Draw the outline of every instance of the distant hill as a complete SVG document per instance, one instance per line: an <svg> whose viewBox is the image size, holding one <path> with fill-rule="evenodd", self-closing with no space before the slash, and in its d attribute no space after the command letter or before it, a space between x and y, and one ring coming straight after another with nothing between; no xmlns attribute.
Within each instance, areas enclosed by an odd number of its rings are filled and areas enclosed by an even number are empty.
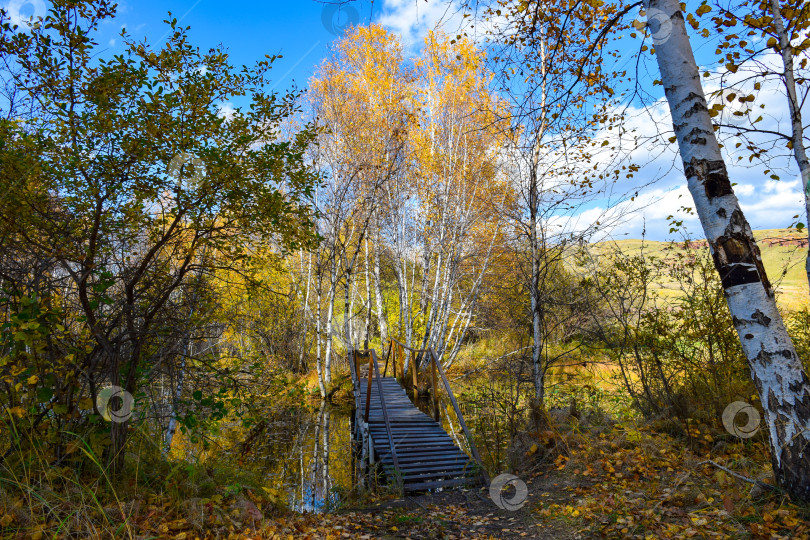
<svg viewBox="0 0 810 540"><path fill-rule="evenodd" d="M794 229L770 229L753 231L761 251L766 271L771 282L777 287L777 301L782 308L793 310L810 304L807 279L805 271L805 261L808 241L806 232L800 232ZM593 244L591 249L598 251L617 247L627 254L638 253L644 245L645 253L666 258L665 248L684 244L635 239L602 242ZM677 294L671 284L660 283L661 292L665 297L670 290L672 294ZM695 240L689 244L698 249L707 249L706 240Z"/></svg>

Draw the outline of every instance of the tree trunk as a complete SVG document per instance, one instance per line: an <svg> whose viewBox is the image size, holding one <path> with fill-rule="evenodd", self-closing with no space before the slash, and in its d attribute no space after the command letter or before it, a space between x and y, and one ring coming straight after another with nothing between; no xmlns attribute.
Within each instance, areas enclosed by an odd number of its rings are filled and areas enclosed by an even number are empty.
<svg viewBox="0 0 810 540"><path fill-rule="evenodd" d="M181 398L184 385L184 381L186 358L191 354L186 350L189 346L188 342L184 346L183 356L180 363L177 384L170 403L170 416L164 439L164 444L162 454L168 457L176 429L177 421L177 405Z"/></svg>
<svg viewBox="0 0 810 540"><path fill-rule="evenodd" d="M777 482L796 501L810 501L810 451L806 448L810 440L810 384L775 304L774 295L764 269L758 247L733 191L709 114L697 67L678 0L645 0L645 8L659 10L668 20L660 16L649 22L655 37L655 53L690 191L724 289L728 306L764 410L772 452L771 460Z"/></svg>
<svg viewBox="0 0 810 540"><path fill-rule="evenodd" d="M317 279L316 302L316 327L315 331L316 345L316 369L320 394L324 399L327 394L324 380L323 369L324 362L321 354L322 332L321 334L322 324L321 316L322 298L323 272L323 268L321 264L320 250L316 256Z"/></svg>
<svg viewBox="0 0 810 540"><path fill-rule="evenodd" d="M332 379L331 366L331 362L333 342L333 327L334 309L337 281L337 277L336 258L334 258L330 267L330 288L327 294L327 310L325 326L325 337L324 376L324 380L327 385L331 384Z"/></svg>
<svg viewBox="0 0 810 540"><path fill-rule="evenodd" d="M368 238L364 238L365 279L366 299L364 303L365 316L364 321L364 350L368 350L371 330L371 314L372 310L371 301L371 286L370 253L368 245ZM381 347L385 347L384 342Z"/></svg>
<svg viewBox="0 0 810 540"><path fill-rule="evenodd" d="M305 356L308 328L308 322L309 302L311 286L312 268L312 253L310 252L308 256L307 273L306 289L303 306L302 335L301 344L299 354L298 368L302 374L306 371L306 363Z"/></svg>
<svg viewBox="0 0 810 540"><path fill-rule="evenodd" d="M535 393L535 399L538 406L542 407L544 399L544 378L545 372L542 365L542 349L543 345L542 332L542 319L540 293L540 255L541 248L537 229L539 224L537 219L539 199L539 188L536 170L537 164L534 155L531 160L529 195L528 199L530 216L529 223L529 235L531 260L530 295L532 318L532 333L533 337L532 358L532 371Z"/></svg>
<svg viewBox="0 0 810 540"><path fill-rule="evenodd" d="M125 454L124 450L127 439L129 420L125 422L112 422L110 425L111 442L109 450L110 451L108 463L111 476L117 476L123 473L125 465Z"/></svg>
<svg viewBox="0 0 810 540"><path fill-rule="evenodd" d="M803 138L803 130L801 108L797 95L794 71L794 51L791 44L790 35L786 29L781 12L779 0L770 0L769 6L779 41L779 46L784 70L783 81L787 95L791 122L792 134L791 139L794 157L799 168L802 181L802 185L805 195L805 206L807 221L808 241L808 253L806 259L806 274L810 285L810 161L807 156Z"/></svg>
<svg viewBox="0 0 810 540"><path fill-rule="evenodd" d="M354 316L354 297L351 293L353 284L352 277L352 269L348 266L346 269L346 274L344 294L344 308L345 312L344 317L344 335L346 351L354 350L356 346L355 340L353 335L352 320Z"/></svg>
<svg viewBox="0 0 810 540"><path fill-rule="evenodd" d="M381 288L381 284L379 256L379 251L380 239L378 237L372 246L373 266L373 279L375 292L376 312L380 328L380 333L381 341L384 345L388 340L388 334L387 315L385 312L383 304L383 297Z"/></svg>

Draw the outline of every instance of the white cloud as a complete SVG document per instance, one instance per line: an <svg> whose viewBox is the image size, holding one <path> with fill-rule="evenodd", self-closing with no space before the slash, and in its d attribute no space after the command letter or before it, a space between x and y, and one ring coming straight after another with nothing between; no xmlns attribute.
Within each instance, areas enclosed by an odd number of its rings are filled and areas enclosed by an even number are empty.
<svg viewBox="0 0 810 540"><path fill-rule="evenodd" d="M607 140L613 145L623 144L630 159L641 167L635 178L622 183L621 191L627 192L638 186L639 194L633 202L623 202L615 206L606 201L597 201L599 211L618 214L633 210L627 217L602 231L617 237L638 238L645 227L648 238L655 240L679 238L679 233L670 233L669 214L682 221L691 237L702 237L703 231L696 217L678 210L681 206L692 207L693 202L688 190L676 144L667 141L673 134L668 107L663 98L645 108L630 106L625 114L627 133L620 138L615 132L601 132L598 141ZM804 217L804 196L793 156L784 147L783 140L772 145L773 136L753 134L750 139L756 144L769 149L764 155L766 162L749 161L750 152L744 143L737 149L737 143L741 141L732 128L722 130L719 137L724 146L723 151L729 174L743 211L753 229L783 228L794 222L793 215ZM749 122L762 113L763 120L755 126L764 130L789 132L787 105L783 91L776 81L765 82L757 93L728 72L719 72L703 84L711 101L710 93L719 91L720 86L712 82L724 76L724 87L740 88L739 96L753 91L757 97ZM732 125L739 120L728 113L741 109L738 104L725 109L721 115ZM594 158L601 168L608 168L609 153L595 153ZM588 216L599 215L595 208L579 215L580 221L587 221ZM770 175L777 173L782 180L773 180Z"/></svg>
<svg viewBox="0 0 810 540"><path fill-rule="evenodd" d="M39 17L45 17L47 10L44 0L11 0L3 5L3 6L9 17L12 25L16 25L22 28L28 28L28 22L32 19L36 20Z"/></svg>
<svg viewBox="0 0 810 540"><path fill-rule="evenodd" d="M228 120L232 119L236 111L236 110L232 103L228 102L223 104L219 105L217 115L222 118Z"/></svg>
<svg viewBox="0 0 810 540"><path fill-rule="evenodd" d="M431 30L438 28L442 28L448 33L458 32L464 25L461 8L457 1L437 0L418 1L410 0L385 0L376 21L391 31L399 35L406 47L420 46L425 35Z"/></svg>
<svg viewBox="0 0 810 540"><path fill-rule="evenodd" d="M739 184L733 187L735 192L738 196L742 196L746 197L752 195L756 190L756 186L752 184Z"/></svg>

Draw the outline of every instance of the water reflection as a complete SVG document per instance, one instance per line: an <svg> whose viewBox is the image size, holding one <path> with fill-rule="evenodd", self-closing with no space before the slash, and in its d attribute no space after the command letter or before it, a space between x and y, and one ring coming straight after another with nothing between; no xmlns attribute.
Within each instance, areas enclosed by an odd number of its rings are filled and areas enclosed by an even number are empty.
<svg viewBox="0 0 810 540"><path fill-rule="evenodd" d="M362 468L359 457L353 454L360 449L352 444L352 412L322 403L319 408L292 407L269 412L261 430L254 430L250 436L249 457L245 462L265 480L265 484L281 491L289 508L301 512L322 512L338 507L359 491L358 484L371 482L372 486L364 488L374 490L377 479ZM483 456L487 468L498 469L504 456L500 455L499 448L493 451L491 414L484 414L462 398L460 405L468 425ZM460 448L470 455L468 443L450 402L440 394L439 407L441 425ZM417 407L433 418L432 398L420 396L416 401Z"/></svg>
<svg viewBox="0 0 810 540"><path fill-rule="evenodd" d="M457 401L468 428L472 434L475 444L481 455L486 469L490 471L504 470L507 466L506 449L508 445L508 438L503 427L505 420L501 411L494 407L492 402L486 401L483 407L479 400L469 400L463 395L458 395ZM459 448L471 455L469 445L454 409L448 397L444 393L439 393L438 406L441 426L451 437ZM428 395L419 395L414 403L423 412L432 418L434 417L434 408L432 398Z"/></svg>
<svg viewBox="0 0 810 540"><path fill-rule="evenodd" d="M350 412L334 408L324 403L319 409L289 408L272 412L262 433L253 435L256 442L251 449L253 466L266 480L267 485L273 486L284 493L289 507L300 512L321 512L336 507L340 502L341 494L349 493L354 485L352 467L352 449L350 433Z"/></svg>

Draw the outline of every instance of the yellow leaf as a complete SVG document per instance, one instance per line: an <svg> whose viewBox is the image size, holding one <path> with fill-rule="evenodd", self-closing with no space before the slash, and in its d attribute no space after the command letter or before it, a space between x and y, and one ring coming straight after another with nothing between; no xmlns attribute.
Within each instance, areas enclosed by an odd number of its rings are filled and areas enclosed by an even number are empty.
<svg viewBox="0 0 810 540"><path fill-rule="evenodd" d="M36 385L39 380L38 376L37 375L33 375L27 379L27 383L30 385Z"/></svg>
<svg viewBox="0 0 810 540"><path fill-rule="evenodd" d="M10 413L15 415L20 418L24 416L26 411L23 407L18 406L12 408L8 410L9 412Z"/></svg>
<svg viewBox="0 0 810 540"><path fill-rule="evenodd" d="M775 37L770 37L767 41L766 46L770 48L774 48L777 44L777 41Z"/></svg>

